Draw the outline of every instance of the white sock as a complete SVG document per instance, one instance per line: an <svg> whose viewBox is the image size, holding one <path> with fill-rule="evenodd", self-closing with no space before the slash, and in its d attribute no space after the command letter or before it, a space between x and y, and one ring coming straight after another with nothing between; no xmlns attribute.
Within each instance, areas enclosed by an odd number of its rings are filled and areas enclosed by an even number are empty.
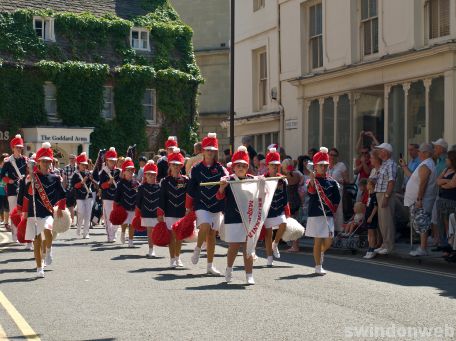
<svg viewBox="0 0 456 341"><path fill-rule="evenodd" d="M246 273L247 278L253 278L253 273Z"/></svg>
<svg viewBox="0 0 456 341"><path fill-rule="evenodd" d="M267 259L268 263L270 260L272 263L273 259L273 256L268 256Z"/></svg>
<svg viewBox="0 0 456 341"><path fill-rule="evenodd" d="M232 267L228 267L227 266L226 271L231 272L232 272L233 268Z"/></svg>
<svg viewBox="0 0 456 341"><path fill-rule="evenodd" d="M200 252L201 250L201 248L197 247L195 247L195 251L196 251Z"/></svg>
<svg viewBox="0 0 456 341"><path fill-rule="evenodd" d="M213 263L207 263L207 269L211 269L213 265Z"/></svg>

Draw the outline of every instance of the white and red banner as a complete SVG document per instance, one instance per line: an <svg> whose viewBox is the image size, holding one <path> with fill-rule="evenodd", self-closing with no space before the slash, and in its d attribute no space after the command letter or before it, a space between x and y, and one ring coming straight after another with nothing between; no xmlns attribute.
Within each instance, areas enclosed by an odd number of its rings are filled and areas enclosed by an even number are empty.
<svg viewBox="0 0 456 341"><path fill-rule="evenodd" d="M236 201L237 206L239 209L243 224L247 234L247 247L246 254L250 257L254 251L264 222L267 217L274 193L277 187L278 179L268 179L264 177L254 177L256 178L245 181L241 181L229 182Z"/></svg>

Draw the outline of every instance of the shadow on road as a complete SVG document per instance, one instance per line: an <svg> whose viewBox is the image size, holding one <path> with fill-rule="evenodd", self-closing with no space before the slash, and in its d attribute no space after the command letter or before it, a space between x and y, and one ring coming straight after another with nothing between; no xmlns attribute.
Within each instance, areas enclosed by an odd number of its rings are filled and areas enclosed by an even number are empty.
<svg viewBox="0 0 456 341"><path fill-rule="evenodd" d="M203 290L244 290L250 285L244 284L235 284L222 282L218 284L206 285L205 285L193 287L187 287L184 289L189 290L198 290L196 291Z"/></svg>
<svg viewBox="0 0 456 341"><path fill-rule="evenodd" d="M17 263L22 262L31 261L35 259L36 258L33 257L29 258L16 258L4 260L0 262L0 264Z"/></svg>

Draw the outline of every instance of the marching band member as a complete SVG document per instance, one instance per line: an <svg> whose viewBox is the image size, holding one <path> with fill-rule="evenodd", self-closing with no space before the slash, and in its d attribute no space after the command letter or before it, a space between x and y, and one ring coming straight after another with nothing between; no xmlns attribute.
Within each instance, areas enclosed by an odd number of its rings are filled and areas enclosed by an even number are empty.
<svg viewBox="0 0 456 341"><path fill-rule="evenodd" d="M117 185L120 179L120 169L116 168L117 158L117 153L114 147L111 147L106 153L104 157L106 162L99 173L99 181L102 193L103 213L107 236L108 243L112 243L116 241L116 233L119 226L113 226L109 219L113 206Z"/></svg>
<svg viewBox="0 0 456 341"><path fill-rule="evenodd" d="M165 147L167 154L166 156L164 156L158 160L157 165L158 169L157 180L159 182L168 175L168 167L167 156L173 152L173 149L178 147L177 138L174 136L169 136L166 142L165 143Z"/></svg>
<svg viewBox="0 0 456 341"><path fill-rule="evenodd" d="M83 239L90 239L89 233L91 216L92 206L92 188L91 190L92 182L88 168L88 159L86 153L84 152L76 157L77 168L70 181L72 189L74 189L77 203L77 236L81 236L81 228L83 228Z"/></svg>
<svg viewBox="0 0 456 341"><path fill-rule="evenodd" d="M203 242L207 241L207 273L220 276L220 273L213 264L216 238L216 231L219 230L222 218L223 202L216 199L216 195L220 185L212 186L200 186L200 183L207 182L217 182L224 176L228 175L226 169L217 161L218 141L215 133L210 133L202 140L203 150L203 160L198 165L193 166L187 192L186 209L186 213L195 208L196 212L196 223L199 228L198 240L191 259L193 264L198 263Z"/></svg>
<svg viewBox="0 0 456 341"><path fill-rule="evenodd" d="M27 216L28 215L25 238L27 240L33 240L35 258L37 266L37 277L44 277L44 265L48 266L53 262L52 250L52 227L54 219L54 206L58 204L57 216L61 218L62 212L65 208L65 193L60 176L50 172L53 158L53 151L49 142L45 142L40 149L36 153L37 169L31 173L31 181L27 182L26 195L29 201ZM35 188L31 185L33 180ZM43 255L45 258L43 264Z"/></svg>
<svg viewBox="0 0 456 341"><path fill-rule="evenodd" d="M24 146L24 142L21 135L17 134L11 141L10 144L13 154L9 158L5 160L0 176L7 185L7 195L10 213L17 205L17 198L19 185L19 181L25 176L27 159L22 154ZM11 223L12 235L12 242L17 244L17 228L12 221Z"/></svg>
<svg viewBox="0 0 456 341"><path fill-rule="evenodd" d="M139 186L136 201L136 210L140 211L141 221L141 225L147 228L149 248L148 257L155 257L155 252L154 250L151 236L153 227L157 226L157 210L159 206L160 194L160 185L156 183L157 167L153 160L149 160L144 167L143 171L144 183Z"/></svg>
<svg viewBox="0 0 456 341"><path fill-rule="evenodd" d="M227 266L225 274L225 278L227 283L231 282L232 278L233 265L240 247L243 246L244 265L246 276L246 283L250 285L256 284L253 277L253 257L247 257L246 251L247 245L247 235L246 228L243 223L234 195L229 185L229 181L253 178L253 175L247 174L249 167L249 155L246 147L240 146L232 158L232 165L234 173L227 178L222 178L220 186L216 196L218 201L225 201L225 214L224 219L225 237L225 241L229 244L227 256Z"/></svg>
<svg viewBox="0 0 456 341"><path fill-rule="evenodd" d="M315 273L319 275L323 275L327 273L322 266L325 251L330 248L334 234L334 215L341 200L338 183L327 175L329 162L328 149L322 146L319 152L312 157L316 173L311 172L308 184L309 203L307 224L305 234L306 236L314 238L313 256L316 264Z"/></svg>
<svg viewBox="0 0 456 341"><path fill-rule="evenodd" d="M114 203L118 204L124 207L128 214L126 221L121 226L122 231L121 234L121 243L124 244L125 242L125 232L128 226L129 230L129 243L128 247L134 247L133 241L134 235L134 229L131 224L135 214L136 199L138 188L138 183L134 177L135 167L133 162L131 158L127 157L122 165L121 179L118 184L117 189L114 200Z"/></svg>
<svg viewBox="0 0 456 341"><path fill-rule="evenodd" d="M266 230L265 240L267 259L267 266L271 267L273 264L273 254L275 258L280 258L280 253L278 249L278 245L286 229L286 220L290 215L290 210L288 202L287 190L286 186L287 184L285 179L279 180L273 197L267 218L264 223ZM280 155L275 148L270 148L266 158L266 164L268 171L265 175L265 177L275 177L280 176L279 171L281 166ZM274 241L272 241L273 229L277 229L277 232Z"/></svg>
<svg viewBox="0 0 456 341"><path fill-rule="evenodd" d="M170 268L182 267L184 266L180 258L180 254L182 242L181 240L177 240L176 235L172 227L180 218L184 217L186 211L185 206L187 186L189 179L181 174L182 167L184 166L184 158L180 152L180 148L174 148L173 152L168 155L169 175L161 181L160 200L160 207L158 211L158 219L160 222L165 221L168 228L171 232L171 240L169 245L170 259Z"/></svg>

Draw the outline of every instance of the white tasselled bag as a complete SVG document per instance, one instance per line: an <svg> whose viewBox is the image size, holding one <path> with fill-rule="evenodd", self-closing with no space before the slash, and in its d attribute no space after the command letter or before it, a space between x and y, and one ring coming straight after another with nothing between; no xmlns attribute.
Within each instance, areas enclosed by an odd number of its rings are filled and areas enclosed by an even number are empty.
<svg viewBox="0 0 456 341"><path fill-rule="evenodd" d="M298 221L293 218L289 217L287 219L287 224L286 229L282 237L282 240L286 242L292 241L296 240L300 238L304 235L305 229Z"/></svg>
<svg viewBox="0 0 456 341"><path fill-rule="evenodd" d="M53 228L53 232L58 233L63 233L69 230L71 225L71 215L68 209L62 210L62 217L57 217L57 212L58 208L54 206L54 217Z"/></svg>

